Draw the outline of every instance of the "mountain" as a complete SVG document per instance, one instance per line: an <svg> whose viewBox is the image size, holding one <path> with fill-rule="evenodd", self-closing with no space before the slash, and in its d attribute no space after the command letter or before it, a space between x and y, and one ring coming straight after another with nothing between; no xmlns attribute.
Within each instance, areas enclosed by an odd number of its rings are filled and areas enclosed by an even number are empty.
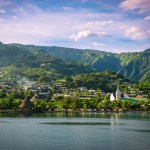
<svg viewBox="0 0 150 150"><path fill-rule="evenodd" d="M148 82L150 83L150 49L148 49L142 52L136 53L138 52L134 53L123 53L119 55L120 60L121 62L121 66L122 66L120 70L117 72L129 78L130 79L135 81Z"/></svg>
<svg viewBox="0 0 150 150"><path fill-rule="evenodd" d="M48 47L50 48L45 48L44 51L50 55L61 58L65 58L65 59L74 61L81 62L86 65L89 65L94 68L98 71L103 72L101 71L109 70L114 71L130 79L131 80L138 82L139 81L146 81L150 82L150 77L149 79L150 73L150 49L148 49L142 52L128 53L123 53L119 54L106 52L91 50L83 50L66 48L56 47Z"/></svg>
<svg viewBox="0 0 150 150"><path fill-rule="evenodd" d="M107 52L92 50L84 50L80 49L68 48L52 46L36 46L32 45L12 44L8 44L7 46L15 47L22 50L27 51L34 54L41 53L50 57L56 57L64 61L72 61L77 63L81 63L85 67L89 68L89 66L94 69L98 72L102 72L106 70L110 70L118 73L130 79L130 80L138 82L138 81L145 82L145 81L150 82L150 49L141 52L127 53L122 53L120 54Z"/></svg>
<svg viewBox="0 0 150 150"><path fill-rule="evenodd" d="M34 51L29 48L26 48L26 46L20 47L19 45L11 44L4 44L0 43L0 76L3 80L19 78L24 77L36 81L40 79L47 80L51 80L66 76L76 75L82 73L89 73L94 71L94 70L87 66L85 66L80 63L75 62L54 57L49 55L44 52L40 51Z"/></svg>

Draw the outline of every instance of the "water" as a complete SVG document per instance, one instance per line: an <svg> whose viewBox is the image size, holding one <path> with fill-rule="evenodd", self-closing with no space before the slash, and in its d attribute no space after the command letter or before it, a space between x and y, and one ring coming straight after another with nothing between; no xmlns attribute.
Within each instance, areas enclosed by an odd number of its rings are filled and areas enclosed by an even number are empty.
<svg viewBox="0 0 150 150"><path fill-rule="evenodd" d="M63 113L58 113L36 114L25 114L27 115L19 114L0 114L0 150L62 150L124 150L146 150L150 149L150 112L128 112L124 113Z"/></svg>

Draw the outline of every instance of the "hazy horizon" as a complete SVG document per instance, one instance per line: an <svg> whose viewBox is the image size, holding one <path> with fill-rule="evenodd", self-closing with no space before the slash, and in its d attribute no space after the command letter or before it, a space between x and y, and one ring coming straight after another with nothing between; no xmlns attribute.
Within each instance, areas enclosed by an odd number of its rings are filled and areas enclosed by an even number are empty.
<svg viewBox="0 0 150 150"><path fill-rule="evenodd" d="M4 43L1 41L0 42L1 42L4 44L19 44L27 46L30 45L36 46L49 47L57 47L62 48L60 47L65 48L71 49L84 50L82 51L86 50L95 51L103 52L114 53L118 54L125 53L129 53L142 52L148 49L149 49L149 48L138 51L139 50L135 51L122 51L118 52L120 51L115 52L107 50L97 49L87 49L89 48L85 49L83 48L69 47L64 46L50 45L43 45L29 44L15 43Z"/></svg>

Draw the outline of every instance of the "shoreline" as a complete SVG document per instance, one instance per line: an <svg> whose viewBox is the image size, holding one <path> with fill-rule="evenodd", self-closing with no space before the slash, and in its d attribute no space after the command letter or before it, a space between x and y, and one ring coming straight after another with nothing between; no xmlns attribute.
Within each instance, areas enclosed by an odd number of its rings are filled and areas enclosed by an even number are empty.
<svg viewBox="0 0 150 150"><path fill-rule="evenodd" d="M0 114L15 113L19 114L26 113L38 114L41 113L119 113L134 112L150 112L149 110L131 110L117 111L81 111L77 110L69 111L32 111L28 110L16 111L10 111L6 110L4 111L0 111Z"/></svg>

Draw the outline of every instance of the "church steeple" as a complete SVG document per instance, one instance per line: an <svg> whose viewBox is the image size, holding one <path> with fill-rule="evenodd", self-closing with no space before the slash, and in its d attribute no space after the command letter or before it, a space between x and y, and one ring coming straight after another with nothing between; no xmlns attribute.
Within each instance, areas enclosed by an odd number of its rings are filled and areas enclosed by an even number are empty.
<svg viewBox="0 0 150 150"><path fill-rule="evenodd" d="M117 85L117 90L119 90L119 81Z"/></svg>
<svg viewBox="0 0 150 150"><path fill-rule="evenodd" d="M119 89L119 84L118 82L116 93L116 100L120 100L121 96L121 93Z"/></svg>

